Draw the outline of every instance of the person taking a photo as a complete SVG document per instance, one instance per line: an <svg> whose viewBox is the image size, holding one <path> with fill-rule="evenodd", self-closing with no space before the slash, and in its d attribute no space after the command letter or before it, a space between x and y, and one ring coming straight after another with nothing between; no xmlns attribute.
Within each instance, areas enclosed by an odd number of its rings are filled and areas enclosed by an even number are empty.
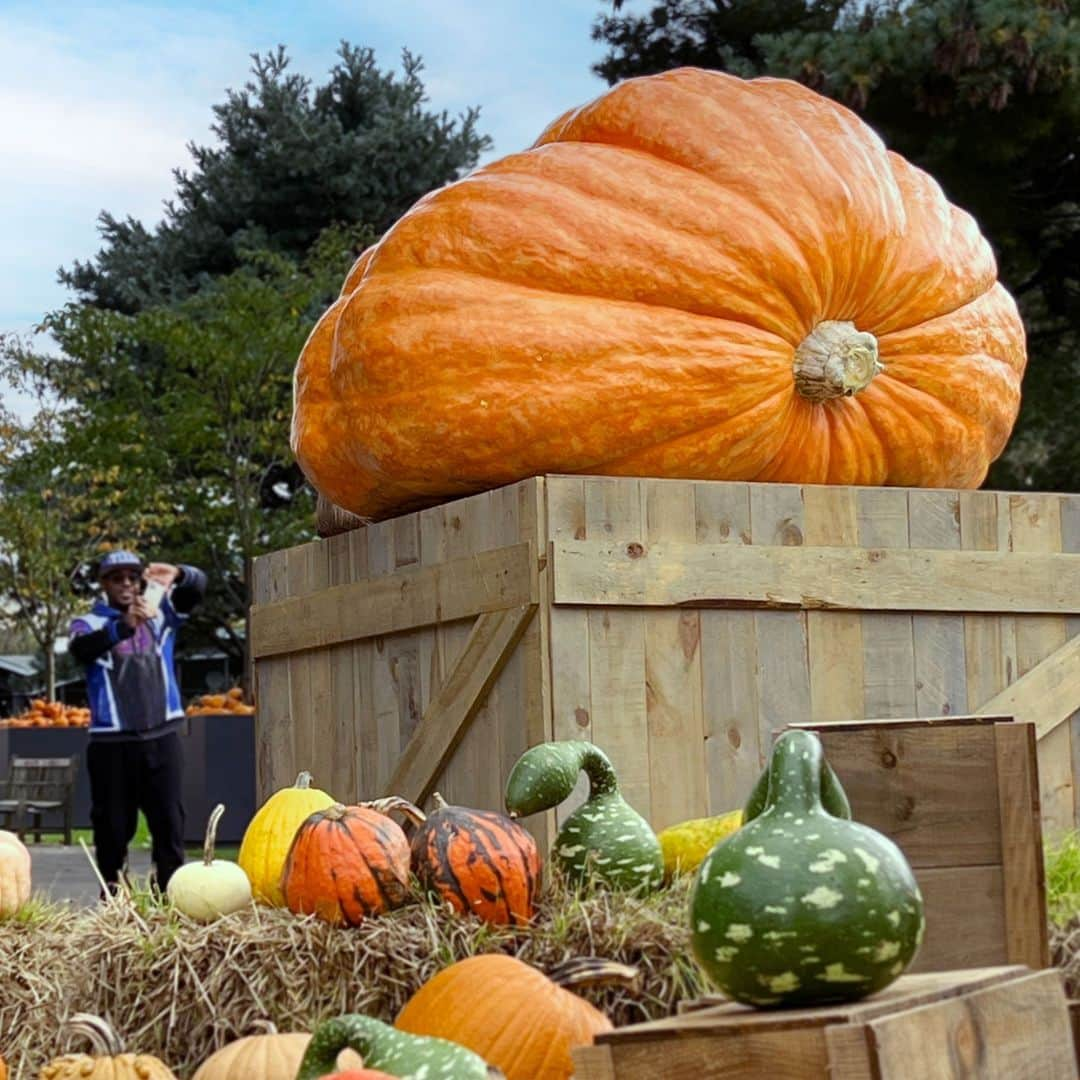
<svg viewBox="0 0 1080 1080"><path fill-rule="evenodd" d="M171 875L185 862L182 790L182 751L178 728L185 717L173 662L177 631L206 592L206 575L195 567L154 562L147 565L135 553L119 549L104 556L97 571L104 598L71 623L69 651L86 669L91 718L87 759L91 793L91 820L97 865L110 892L115 892L127 864L128 847L136 832L140 808L145 816L152 838L153 882L163 892Z"/></svg>

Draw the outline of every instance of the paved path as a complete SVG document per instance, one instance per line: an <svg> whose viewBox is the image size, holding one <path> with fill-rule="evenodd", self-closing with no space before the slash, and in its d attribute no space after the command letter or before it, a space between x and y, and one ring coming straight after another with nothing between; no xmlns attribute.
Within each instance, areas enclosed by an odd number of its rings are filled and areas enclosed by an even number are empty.
<svg viewBox="0 0 1080 1080"><path fill-rule="evenodd" d="M45 845L28 844L28 849L31 853L33 886L35 894L46 894L54 901L67 901L84 908L98 902L100 886L88 859L81 846ZM144 877L151 867L149 851L132 850L129 857L130 871L135 876Z"/></svg>

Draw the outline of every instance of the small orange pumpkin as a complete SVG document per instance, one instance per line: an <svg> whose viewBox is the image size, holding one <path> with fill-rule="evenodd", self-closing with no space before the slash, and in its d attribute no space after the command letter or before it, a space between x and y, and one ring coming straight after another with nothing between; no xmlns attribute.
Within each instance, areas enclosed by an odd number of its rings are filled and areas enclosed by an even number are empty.
<svg viewBox="0 0 1080 1080"><path fill-rule="evenodd" d="M999 282L992 249L969 214L951 205L934 179L884 146L877 134L850 110L794 81L682 68L623 82L550 124L531 149L493 162L419 200L353 267L343 291L311 333L297 364L291 444L305 473L322 495L346 511L376 519L547 472L781 482L976 488L1006 443L1019 409L1026 337L1014 300Z"/></svg>
<svg viewBox="0 0 1080 1080"><path fill-rule="evenodd" d="M326 809L313 813L299 827L288 854L282 878L282 889L287 907L296 914L312 914L337 925L357 925L365 918L400 906L409 894L410 846L402 829L387 816L370 807L335 804Z"/></svg>
<svg viewBox="0 0 1080 1080"><path fill-rule="evenodd" d="M534 839L525 829L503 814L448 805L437 791L433 797L435 808L421 823L411 841L413 868L422 885L437 893L460 913L470 912L492 924L526 924L533 918L541 877L541 861Z"/></svg>
<svg viewBox="0 0 1080 1080"><path fill-rule="evenodd" d="M412 1034L441 1037L467 1047L504 1073L507 1080L569 1080L574 1071L571 1049L591 1044L596 1034L611 1030L613 1025L600 1010L563 987L591 983L636 981L638 973L633 967L590 958L569 962L547 975L515 958L501 954L474 956L450 965L426 982L407 1002L394 1023L397 1028Z"/></svg>

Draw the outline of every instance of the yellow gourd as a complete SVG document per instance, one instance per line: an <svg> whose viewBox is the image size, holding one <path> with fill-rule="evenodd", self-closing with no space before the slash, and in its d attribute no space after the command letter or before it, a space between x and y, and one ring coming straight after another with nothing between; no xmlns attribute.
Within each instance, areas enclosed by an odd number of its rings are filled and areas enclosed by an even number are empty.
<svg viewBox="0 0 1080 1080"><path fill-rule="evenodd" d="M271 795L255 814L243 837L237 861L251 882L253 896L257 902L277 907L286 906L280 885L282 872L292 841L301 823L313 813L334 805L335 799L324 791L311 787L311 774L305 771L299 774L294 786L282 789Z"/></svg>
<svg viewBox="0 0 1080 1080"><path fill-rule="evenodd" d="M669 827L658 834L664 858L665 876L669 879L680 873L693 873L716 844L736 832L742 825L742 810L734 810L715 817L688 820Z"/></svg>

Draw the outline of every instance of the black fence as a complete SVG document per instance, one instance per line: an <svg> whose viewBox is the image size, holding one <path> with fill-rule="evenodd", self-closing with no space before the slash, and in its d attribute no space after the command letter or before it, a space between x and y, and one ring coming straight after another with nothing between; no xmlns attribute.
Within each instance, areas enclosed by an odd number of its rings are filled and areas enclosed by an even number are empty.
<svg viewBox="0 0 1080 1080"><path fill-rule="evenodd" d="M238 844L255 810L254 715L215 714L187 717L179 729L184 752L184 801L186 814L185 843L201 844L210 812L219 801L227 807L218 828L218 844ZM0 778L7 778L9 757L57 757L79 755L79 765L74 803L74 826L81 829L90 828L90 794L85 759L89 737L85 729L59 728L2 728L0 732Z"/></svg>

